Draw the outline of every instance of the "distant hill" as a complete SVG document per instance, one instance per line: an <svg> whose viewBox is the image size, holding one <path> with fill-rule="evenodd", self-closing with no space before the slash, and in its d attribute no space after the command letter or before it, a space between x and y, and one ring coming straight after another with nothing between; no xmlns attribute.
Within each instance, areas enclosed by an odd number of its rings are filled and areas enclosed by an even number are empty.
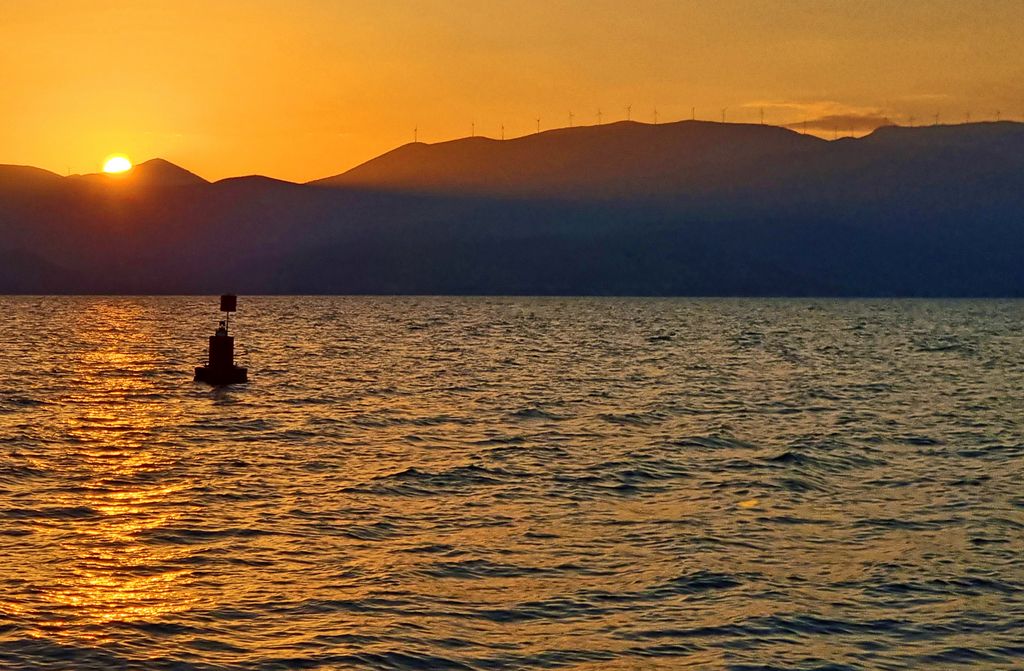
<svg viewBox="0 0 1024 671"><path fill-rule="evenodd" d="M434 144L408 144L341 174L310 183L319 186L338 186L432 193L598 199L658 199L752 192L775 192L782 200L808 188L841 191L899 179L914 183L947 181L970 185L977 173L1013 177L1024 167L1024 124L1007 122L925 127L884 127L863 138L831 142L775 126L687 121L657 125L629 122L549 131L505 141L475 137Z"/></svg>
<svg viewBox="0 0 1024 671"><path fill-rule="evenodd" d="M75 175L70 178L76 181L107 185L129 180L132 184L153 187L166 187L191 186L209 183L205 179L164 159L156 158L144 162L134 166L129 172L117 174L96 173L83 175Z"/></svg>
<svg viewBox="0 0 1024 671"><path fill-rule="evenodd" d="M151 185L170 186L184 186L204 184L208 183L206 180L191 172L168 161L159 158L147 161L135 166L132 170L132 178L142 180Z"/></svg>
<svg viewBox="0 0 1024 671"><path fill-rule="evenodd" d="M34 167L13 165L0 165L0 192L16 193L56 187L62 183L62 178L54 173Z"/></svg>
<svg viewBox="0 0 1024 671"><path fill-rule="evenodd" d="M772 126L689 122L655 125L626 122L557 130L505 141L471 137L444 143L406 145L344 173L305 185L253 176L211 182L159 158L139 164L128 176L62 176L23 166L0 166L0 292L212 293L228 289L248 293L385 293L921 296L1024 296L1024 124L1008 122L910 128L886 126L863 138L828 141Z"/></svg>
<svg viewBox="0 0 1024 671"><path fill-rule="evenodd" d="M688 121L655 125L624 121L605 125L554 130L505 141L476 137L429 145L420 143L406 145L341 174L312 183L321 186L367 187L428 192L566 198L628 198L700 193L719 189L724 185L764 183L776 167L806 159L828 149L825 141L777 127Z"/></svg>

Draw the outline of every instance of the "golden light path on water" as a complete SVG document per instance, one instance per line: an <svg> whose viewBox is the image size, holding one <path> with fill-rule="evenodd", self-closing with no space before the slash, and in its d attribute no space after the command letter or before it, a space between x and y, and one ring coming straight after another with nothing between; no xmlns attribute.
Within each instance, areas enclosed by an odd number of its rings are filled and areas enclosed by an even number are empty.
<svg viewBox="0 0 1024 671"><path fill-rule="evenodd" d="M1017 302L643 300L639 299L243 298L232 322L241 362L254 374L248 386L216 391L190 380L218 317L213 298L0 298L9 325L0 331L0 669L268 670L288 668L429 669L798 669L1011 668L1024 660L1024 540L1024 426L1019 390L1024 383L1024 304Z"/></svg>
<svg viewBox="0 0 1024 671"><path fill-rule="evenodd" d="M181 494L189 485L183 481L168 483L156 477L172 467L175 457L150 441L156 430L174 420L174 405L143 400L159 394L158 384L152 377L124 374L146 366L142 356L125 346L127 340L144 342L155 334L139 330L141 309L129 303L99 303L92 305L92 321L101 328L76 333L84 342L68 363L78 379L52 419L62 427L66 442L75 453L78 485L52 503L74 517L79 510L86 519L71 535L62 527L48 523L37 532L53 535L52 544L60 548L62 562L49 562L43 595L57 613L74 612L75 628L69 631L62 619L48 622L44 631L59 638L84 630L100 640L107 635L101 625L113 621L126 622L155 618L194 607L200 598L191 588L192 578L188 569L162 570L158 566L185 559L194 553L188 548L154 545L140 540L149 531L172 525L180 515Z"/></svg>

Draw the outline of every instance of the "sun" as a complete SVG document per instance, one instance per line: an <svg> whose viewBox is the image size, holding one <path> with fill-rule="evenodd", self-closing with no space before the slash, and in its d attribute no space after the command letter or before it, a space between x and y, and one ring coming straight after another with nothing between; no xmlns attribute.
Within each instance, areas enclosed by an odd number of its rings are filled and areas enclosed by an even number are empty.
<svg viewBox="0 0 1024 671"><path fill-rule="evenodd" d="M117 174L124 173L132 169L133 166L131 162L126 156L120 155L113 155L107 158L103 166L103 172L110 174Z"/></svg>

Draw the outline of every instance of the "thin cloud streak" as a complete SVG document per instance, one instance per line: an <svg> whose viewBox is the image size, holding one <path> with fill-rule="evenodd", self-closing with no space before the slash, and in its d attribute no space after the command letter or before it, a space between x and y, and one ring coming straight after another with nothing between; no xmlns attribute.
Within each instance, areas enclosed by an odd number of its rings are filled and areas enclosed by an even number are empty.
<svg viewBox="0 0 1024 671"><path fill-rule="evenodd" d="M765 100L746 103L743 107L765 109L765 118L778 125L795 130L826 136L836 133L849 134L867 134L882 126L893 125L895 119L901 119L902 115L897 114L892 111L876 107L856 106L833 100Z"/></svg>
<svg viewBox="0 0 1024 671"><path fill-rule="evenodd" d="M880 127L894 125L891 119L887 116L881 116L874 114L835 114L816 118L801 122L788 124L787 127L797 130L802 130L828 132L838 131L842 132L869 133Z"/></svg>

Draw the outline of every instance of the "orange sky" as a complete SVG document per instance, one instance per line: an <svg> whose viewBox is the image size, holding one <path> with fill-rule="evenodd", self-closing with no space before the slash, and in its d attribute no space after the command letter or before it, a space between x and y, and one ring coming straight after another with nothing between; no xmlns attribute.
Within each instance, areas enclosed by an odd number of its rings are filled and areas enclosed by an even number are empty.
<svg viewBox="0 0 1024 671"><path fill-rule="evenodd" d="M137 161L160 155L211 179L254 173L301 181L335 174L412 139L414 126L428 143L468 135L475 121L477 133L497 137L503 123L508 137L533 131L540 116L542 129L567 125L570 110L580 125L624 118L630 104L634 120L651 121L656 106L662 121L691 117L719 119L724 107L729 121L757 121L763 106L767 123L794 123L833 115L819 126L869 127L878 118L957 121L995 118L1024 119L1024 54L1020 41L1024 4L1019 0L635 0L502 0L184 0L84 1L0 0L0 163L31 164L61 173L98 171L107 155L121 151Z"/></svg>

